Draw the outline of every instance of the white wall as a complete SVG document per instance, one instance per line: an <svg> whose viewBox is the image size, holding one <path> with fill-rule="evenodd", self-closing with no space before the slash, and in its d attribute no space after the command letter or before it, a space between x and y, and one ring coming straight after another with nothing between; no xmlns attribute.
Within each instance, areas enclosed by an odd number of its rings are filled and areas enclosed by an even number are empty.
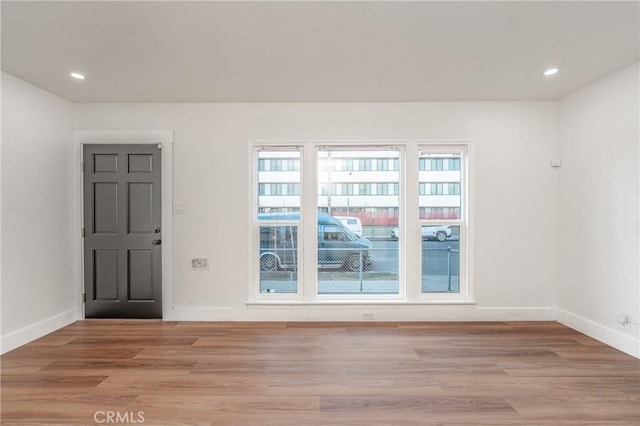
<svg viewBox="0 0 640 426"><path fill-rule="evenodd" d="M317 319L358 320L361 308L317 306L268 308L247 306L248 206L248 140L369 140L473 138L474 142L474 278L476 306L374 306L378 319L554 319L556 302L559 320L638 357L638 325L625 332L615 324L617 313L630 312L632 322L640 322L639 181L638 64L604 79L558 102L361 104L72 104L7 74L2 73L2 316L2 351L6 351L74 320L75 274L79 267L73 251L74 217L72 191L74 187L72 130L175 130L174 165L174 201L185 205L185 215L174 215L174 282L172 296L174 308L165 319ZM188 267L188 257L205 255L212 258L212 268L206 272L191 272ZM549 160L558 157L564 162L558 170L549 167Z"/></svg>
<svg viewBox="0 0 640 426"><path fill-rule="evenodd" d="M559 102L559 129L558 152L562 162L558 179L558 283L557 302L559 310L559 320L636 356L640 356L639 329L635 324L628 332L617 326L616 317L619 312L629 313L633 322L640 323L639 230L639 126L639 67L635 64L605 78L575 93Z"/></svg>
<svg viewBox="0 0 640 426"><path fill-rule="evenodd" d="M73 209L72 140L73 111L71 103L2 72L2 163L1 167L2 225L2 310L1 315L2 353L69 323L75 319L74 304L74 255L72 243Z"/></svg>
<svg viewBox="0 0 640 426"><path fill-rule="evenodd" d="M548 163L556 154L556 104L552 102L507 103L313 104L75 104L75 130L175 130L174 163L174 202L185 204L185 214L174 216L174 286L172 295L175 308L165 319L361 319L360 310L344 307L259 308L246 306L249 275L247 264L249 249L248 211L249 140L374 140L458 138L474 138L475 258L474 278L476 306L455 308L438 306L380 307L377 319L554 319L556 259L554 232L556 228L556 172ZM210 256L212 265L208 272L188 270L190 256Z"/></svg>

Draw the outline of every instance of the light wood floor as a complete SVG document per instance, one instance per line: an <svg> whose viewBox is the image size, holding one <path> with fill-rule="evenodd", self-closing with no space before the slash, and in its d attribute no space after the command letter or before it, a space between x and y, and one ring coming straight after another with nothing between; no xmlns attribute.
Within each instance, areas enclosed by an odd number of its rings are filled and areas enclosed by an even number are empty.
<svg viewBox="0 0 640 426"><path fill-rule="evenodd" d="M354 425L415 426L438 425L640 425L640 361L556 323L222 323L94 320L78 322L2 356L2 424L107 424L107 411L120 416L120 424L178 425Z"/></svg>

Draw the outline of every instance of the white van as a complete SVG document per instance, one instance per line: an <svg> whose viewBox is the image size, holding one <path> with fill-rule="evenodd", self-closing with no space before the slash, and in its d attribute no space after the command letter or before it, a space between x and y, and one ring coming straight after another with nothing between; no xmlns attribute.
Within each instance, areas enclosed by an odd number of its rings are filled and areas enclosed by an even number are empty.
<svg viewBox="0 0 640 426"><path fill-rule="evenodd" d="M349 229L355 234L362 237L362 225L360 220L358 217L342 216L334 216L334 218L339 220Z"/></svg>

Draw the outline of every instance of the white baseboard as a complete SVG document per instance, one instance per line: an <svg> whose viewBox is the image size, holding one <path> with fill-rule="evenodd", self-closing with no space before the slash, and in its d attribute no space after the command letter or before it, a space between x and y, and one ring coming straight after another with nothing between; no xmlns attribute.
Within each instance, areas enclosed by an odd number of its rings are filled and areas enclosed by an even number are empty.
<svg viewBox="0 0 640 426"><path fill-rule="evenodd" d="M533 321L555 321L555 309L542 307L506 308L480 308L473 306L406 304L391 304L387 305L371 304L363 304L359 306L334 304L300 304L287 306L279 305L253 305L242 307L201 307L178 306L165 313L164 320L175 321L330 321L363 321L363 313L373 313L375 321Z"/></svg>
<svg viewBox="0 0 640 426"><path fill-rule="evenodd" d="M587 319L563 310L557 308L557 321L567 326L619 350L640 359L640 340L635 337L607 327Z"/></svg>
<svg viewBox="0 0 640 426"><path fill-rule="evenodd" d="M73 309L54 316L9 333L0 338L0 353L3 354L25 344L66 326L77 320L76 309Z"/></svg>

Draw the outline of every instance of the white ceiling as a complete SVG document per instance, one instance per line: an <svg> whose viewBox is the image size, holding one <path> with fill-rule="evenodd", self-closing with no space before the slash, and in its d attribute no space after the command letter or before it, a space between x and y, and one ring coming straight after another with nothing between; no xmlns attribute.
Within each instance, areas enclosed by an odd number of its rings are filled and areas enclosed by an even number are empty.
<svg viewBox="0 0 640 426"><path fill-rule="evenodd" d="M639 2L628 2L177 2L23 2L1 1L2 70L75 102L344 102L495 100L555 100L639 60ZM543 77L542 72L553 65L561 69L553 78ZM70 70L86 73L85 82L69 78Z"/></svg>

